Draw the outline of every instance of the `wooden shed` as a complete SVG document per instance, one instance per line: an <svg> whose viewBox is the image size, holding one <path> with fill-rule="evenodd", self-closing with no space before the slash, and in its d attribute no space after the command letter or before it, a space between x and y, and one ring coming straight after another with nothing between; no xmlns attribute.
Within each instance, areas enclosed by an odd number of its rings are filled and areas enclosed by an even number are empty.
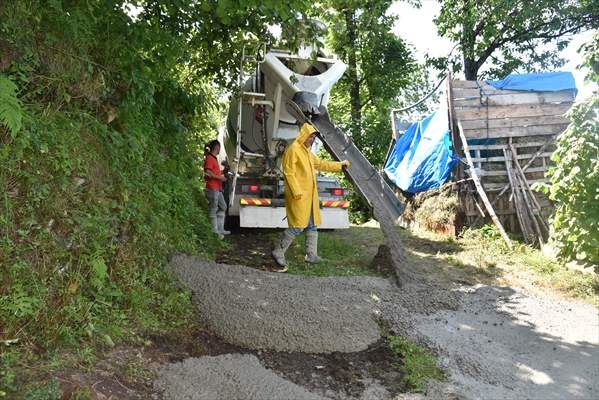
<svg viewBox="0 0 599 400"><path fill-rule="evenodd" d="M556 137L569 125L565 115L575 101L575 93L571 90L552 92L540 92L499 90L481 81L448 80L448 86L452 141L459 156L468 163L461 164L456 173L460 203L465 213L465 225L470 226L495 219L509 232L522 234L528 242L538 242L547 237L547 222L552 210L552 205L546 197L529 189L535 182L548 182L545 173L551 165L550 157L555 148Z"/></svg>

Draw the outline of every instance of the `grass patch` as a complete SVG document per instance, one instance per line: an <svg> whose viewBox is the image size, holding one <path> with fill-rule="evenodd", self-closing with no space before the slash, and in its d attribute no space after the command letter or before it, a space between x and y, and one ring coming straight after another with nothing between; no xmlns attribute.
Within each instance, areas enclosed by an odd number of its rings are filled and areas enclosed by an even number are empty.
<svg viewBox="0 0 599 400"><path fill-rule="evenodd" d="M300 235L288 250L286 257L289 263L289 273L293 274L311 276L381 276L378 272L371 268L370 264L377 248L372 246L373 236L377 233L382 237L379 230L375 234L375 229L353 226L346 230L332 231L319 231L318 253L325 261L315 265L308 264L304 261L305 251L304 253L305 235Z"/></svg>
<svg viewBox="0 0 599 400"><path fill-rule="evenodd" d="M588 273L568 268L562 263L546 256L540 250L513 240L514 246L512 250L508 249L496 228L490 224L479 228L471 228L464 231L458 239L448 238L425 231L414 231L413 236L408 234L404 243L420 257L429 257L441 261L436 266L436 270L446 274L451 281L456 279L470 283L503 284L519 286L535 290L541 288L545 292L549 290L564 297L579 300L599 307L599 279L596 273ZM433 247L434 252L429 251Z"/></svg>
<svg viewBox="0 0 599 400"><path fill-rule="evenodd" d="M398 366L404 373L404 379L406 384L412 392L420 393L424 391L426 382L431 379L444 380L445 376L441 370L437 365L437 359L432 353L405 338L398 336L389 336L387 339L391 350L397 355L403 359L403 364Z"/></svg>

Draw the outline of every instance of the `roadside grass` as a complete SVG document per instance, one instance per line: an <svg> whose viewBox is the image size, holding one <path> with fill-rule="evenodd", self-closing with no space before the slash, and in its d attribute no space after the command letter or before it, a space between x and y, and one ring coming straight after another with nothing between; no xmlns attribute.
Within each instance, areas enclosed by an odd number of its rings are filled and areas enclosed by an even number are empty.
<svg viewBox="0 0 599 400"><path fill-rule="evenodd" d="M561 297L575 299L599 307L599 278L596 273L587 273L568 268L564 264L546 256L540 250L514 240L514 249L508 249L494 226L487 225L482 227L466 229L458 238L446 237L421 230L416 230L409 233L402 233L408 248L423 261L428 259L438 273L449 279L471 284L481 283L518 286L537 293L551 292ZM453 251L446 251L441 247L445 244L451 246L458 245ZM437 251L431 252L428 243L436 243Z"/></svg>
<svg viewBox="0 0 599 400"><path fill-rule="evenodd" d="M405 338L398 336L388 336L387 340L391 349L403 362L396 367L404 373L404 379L407 386L411 392L419 393L424 392L426 382L432 379L445 381L446 377L438 366L436 357L429 351Z"/></svg>
<svg viewBox="0 0 599 400"><path fill-rule="evenodd" d="M365 275L378 276L382 275L370 266L378 246L372 244L382 242L383 236L379 229L370 228L359 226L351 226L348 230L328 231L319 231L318 254L323 258L323 262L313 265L304 262L304 254L305 235L301 235L290 247L286 256L289 263L289 273L293 274L311 276L361 276Z"/></svg>

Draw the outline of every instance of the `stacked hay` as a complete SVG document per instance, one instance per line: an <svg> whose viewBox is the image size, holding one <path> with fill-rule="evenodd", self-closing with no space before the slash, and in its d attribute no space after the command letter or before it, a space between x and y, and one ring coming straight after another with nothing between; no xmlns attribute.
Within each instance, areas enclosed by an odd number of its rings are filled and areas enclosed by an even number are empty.
<svg viewBox="0 0 599 400"><path fill-rule="evenodd" d="M437 233L451 235L456 235L461 227L463 218L455 185L450 183L439 188L420 193L406 199L406 209L402 215L402 219L405 224L409 226L428 230Z"/></svg>

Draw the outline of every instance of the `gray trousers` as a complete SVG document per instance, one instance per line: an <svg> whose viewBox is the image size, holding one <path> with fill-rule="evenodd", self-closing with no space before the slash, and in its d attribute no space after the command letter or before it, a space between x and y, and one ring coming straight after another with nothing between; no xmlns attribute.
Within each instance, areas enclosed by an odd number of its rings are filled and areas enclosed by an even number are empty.
<svg viewBox="0 0 599 400"><path fill-rule="evenodd" d="M208 205L209 217L211 219L216 218L218 214L224 215L227 208L227 206L222 192L209 189L205 189L205 193L208 201Z"/></svg>

